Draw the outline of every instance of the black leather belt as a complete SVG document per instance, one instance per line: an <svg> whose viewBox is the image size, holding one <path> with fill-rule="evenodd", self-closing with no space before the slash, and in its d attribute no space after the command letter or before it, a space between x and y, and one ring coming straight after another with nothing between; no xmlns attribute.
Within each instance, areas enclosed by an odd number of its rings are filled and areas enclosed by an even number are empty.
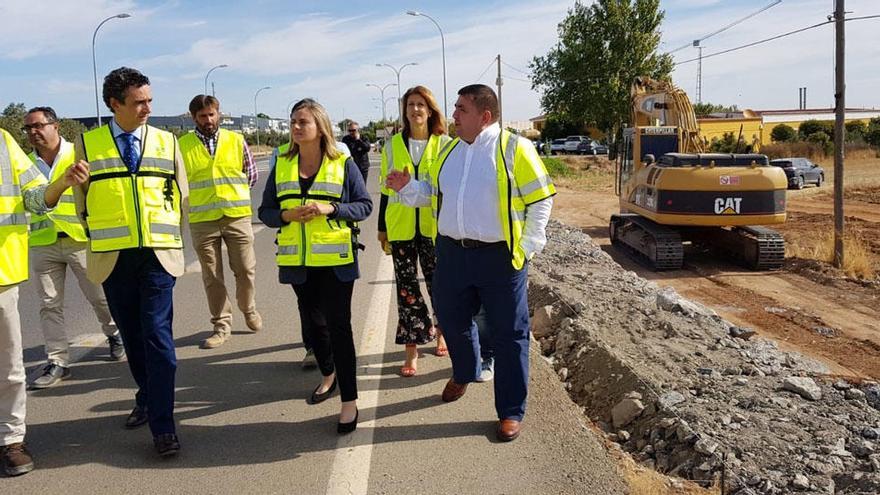
<svg viewBox="0 0 880 495"><path fill-rule="evenodd" d="M65 232L61 231L60 231L57 232L57 237L60 238L65 238L70 236Z"/></svg>
<svg viewBox="0 0 880 495"><path fill-rule="evenodd" d="M444 238L457 245L463 248L467 249L482 248L500 245L506 245L505 241L490 242L486 242L478 240L470 239L454 239L443 235Z"/></svg>

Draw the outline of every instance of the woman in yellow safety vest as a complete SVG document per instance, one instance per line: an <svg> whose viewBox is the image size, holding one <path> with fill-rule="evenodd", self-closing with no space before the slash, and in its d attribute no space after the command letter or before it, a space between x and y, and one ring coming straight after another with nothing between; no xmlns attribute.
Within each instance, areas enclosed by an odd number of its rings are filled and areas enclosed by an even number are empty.
<svg viewBox="0 0 880 495"><path fill-rule="evenodd" d="M436 225L430 207L416 208L406 206L398 201L397 193L385 185L386 175L393 170L408 170L416 180L426 180L441 149L450 139L446 134L445 118L431 91L423 86L415 86L406 91L403 97L405 115L402 132L394 135L383 146L379 181L381 190L378 238L383 247L393 258L397 292L398 321L395 342L406 346L406 360L401 369L401 376L410 377L416 374L418 353L417 346L437 340L436 356L445 356L448 352L439 327L433 324L417 278L419 265L422 270L430 298L435 261L433 238Z"/></svg>
<svg viewBox="0 0 880 495"><path fill-rule="evenodd" d="M259 217L269 227L278 228L276 261L279 266L280 283L292 285L298 299L301 322L315 314L322 316L320 324L313 329L314 351L323 379L311 395L309 402L314 404L327 400L338 386L342 402L337 431L341 434L349 433L356 428L358 415L357 407L356 360L351 321L351 300L354 281L359 275L357 260L357 222L366 219L372 210L372 203L360 172L352 159L339 153L336 148L329 117L323 106L311 99L303 99L293 106L290 125L291 142L276 149L270 164L271 169L259 210Z"/></svg>

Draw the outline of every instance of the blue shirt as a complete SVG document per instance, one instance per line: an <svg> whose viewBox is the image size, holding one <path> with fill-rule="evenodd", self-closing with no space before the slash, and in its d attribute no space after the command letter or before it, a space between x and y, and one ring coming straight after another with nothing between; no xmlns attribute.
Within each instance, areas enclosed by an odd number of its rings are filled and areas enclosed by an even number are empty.
<svg viewBox="0 0 880 495"><path fill-rule="evenodd" d="M109 126L121 156L124 152L126 145L127 147L126 140L120 135L127 133L116 123L115 119L111 119ZM134 143L138 150L138 157L142 156L144 144L142 139L144 126L140 126L129 133L134 136Z"/></svg>

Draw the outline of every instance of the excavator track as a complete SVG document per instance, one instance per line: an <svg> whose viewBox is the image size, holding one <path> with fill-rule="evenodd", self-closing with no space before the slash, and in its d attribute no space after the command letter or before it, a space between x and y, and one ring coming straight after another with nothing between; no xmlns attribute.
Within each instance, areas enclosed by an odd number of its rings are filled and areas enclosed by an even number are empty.
<svg viewBox="0 0 880 495"><path fill-rule="evenodd" d="M683 249L681 235L675 230L659 224L640 216L631 214L612 215L609 227L609 233L612 244L625 247L632 252L636 253L644 261L650 263L651 268L658 271L681 269L683 261Z"/></svg>
<svg viewBox="0 0 880 495"><path fill-rule="evenodd" d="M748 250L749 257L745 260L754 270L776 270L782 268L784 262L785 248L784 239L781 234L769 228L758 226L748 226L736 229L741 235L745 235L753 240L755 245L754 250Z"/></svg>

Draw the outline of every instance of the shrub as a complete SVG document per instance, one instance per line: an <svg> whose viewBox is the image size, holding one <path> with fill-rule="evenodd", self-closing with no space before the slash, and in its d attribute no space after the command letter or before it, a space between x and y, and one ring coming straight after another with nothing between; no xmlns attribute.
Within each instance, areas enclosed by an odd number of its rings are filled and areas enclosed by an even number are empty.
<svg viewBox="0 0 880 495"><path fill-rule="evenodd" d="M803 157L808 158L814 161L824 160L827 156L823 147L816 143L801 141L783 142L763 146L760 152L766 155L771 159L795 157Z"/></svg>
<svg viewBox="0 0 880 495"><path fill-rule="evenodd" d="M722 138L713 138L709 146L710 151L721 153L748 153L752 152L753 147L747 144L741 135L738 140L733 133L724 133Z"/></svg>
<svg viewBox="0 0 880 495"><path fill-rule="evenodd" d="M831 155L834 150L834 144L832 140L831 136L823 131L817 131L807 136L806 141L817 144L823 148L825 155Z"/></svg>
<svg viewBox="0 0 880 495"><path fill-rule="evenodd" d="M867 125L862 121L845 122L846 138L847 141L857 141L862 139L864 135L867 130Z"/></svg>
<svg viewBox="0 0 880 495"><path fill-rule="evenodd" d="M869 144L880 148L880 123L876 126L870 127L869 129L863 136L864 141Z"/></svg>
<svg viewBox="0 0 880 495"><path fill-rule="evenodd" d="M792 127L788 125L784 124L779 124L772 129L771 134L771 139L775 142L791 142L797 140L797 131Z"/></svg>
<svg viewBox="0 0 880 495"><path fill-rule="evenodd" d="M824 132L827 136L832 137L834 136L834 123L831 121L808 120L801 123L798 129L798 134L801 139L807 139L809 136L818 132Z"/></svg>
<svg viewBox="0 0 880 495"><path fill-rule="evenodd" d="M572 175L573 171L564 162L557 158L545 157L543 161L546 168L551 177L563 177Z"/></svg>

